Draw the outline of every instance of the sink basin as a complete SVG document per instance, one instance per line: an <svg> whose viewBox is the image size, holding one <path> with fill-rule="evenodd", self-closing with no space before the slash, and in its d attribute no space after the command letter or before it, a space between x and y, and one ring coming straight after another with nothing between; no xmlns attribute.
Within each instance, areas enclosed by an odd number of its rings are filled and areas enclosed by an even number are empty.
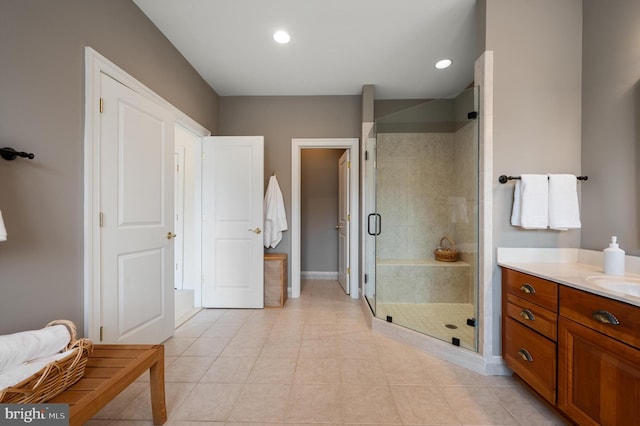
<svg viewBox="0 0 640 426"><path fill-rule="evenodd" d="M640 297L640 279L611 276L593 276L585 278L586 280L604 289L618 293L638 297Z"/></svg>

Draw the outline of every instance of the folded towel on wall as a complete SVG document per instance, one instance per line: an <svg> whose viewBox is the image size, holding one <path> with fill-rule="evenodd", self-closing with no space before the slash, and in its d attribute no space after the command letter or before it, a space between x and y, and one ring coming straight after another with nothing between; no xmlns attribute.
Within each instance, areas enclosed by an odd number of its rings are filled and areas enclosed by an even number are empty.
<svg viewBox="0 0 640 426"><path fill-rule="evenodd" d="M67 347L71 339L71 335L68 328L64 325L52 325L39 330L25 331L7 335L0 336L0 372L32 360L58 353Z"/></svg>
<svg viewBox="0 0 640 426"><path fill-rule="evenodd" d="M512 226L520 226L526 229L544 229L548 227L548 221L549 213L548 209L549 195L549 184L547 175L522 174L520 180L516 182L514 190L514 200L511 221Z"/></svg>
<svg viewBox="0 0 640 426"><path fill-rule="evenodd" d="M0 242L2 241L6 241L7 239L7 233L5 225L3 220L2 213L0 210Z"/></svg>
<svg viewBox="0 0 640 426"><path fill-rule="evenodd" d="M272 175L270 178L264 200L264 246L268 248L277 246L282 239L282 232L288 229L285 209L282 194L276 176Z"/></svg>
<svg viewBox="0 0 640 426"><path fill-rule="evenodd" d="M575 175L569 174L549 174L549 226L551 229L562 230L581 228L577 190L577 179Z"/></svg>

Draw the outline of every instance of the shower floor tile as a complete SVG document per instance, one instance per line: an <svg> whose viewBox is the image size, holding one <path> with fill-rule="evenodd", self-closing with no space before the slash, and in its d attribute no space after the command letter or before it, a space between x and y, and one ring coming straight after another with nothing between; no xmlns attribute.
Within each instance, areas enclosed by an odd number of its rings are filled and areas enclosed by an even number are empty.
<svg viewBox="0 0 640 426"><path fill-rule="evenodd" d="M472 350L476 350L476 328L467 325L467 319L475 317L473 304L453 303L422 303L418 304L402 303L376 303L376 317L383 319L391 315L394 323L451 343L453 337L460 339L460 346Z"/></svg>

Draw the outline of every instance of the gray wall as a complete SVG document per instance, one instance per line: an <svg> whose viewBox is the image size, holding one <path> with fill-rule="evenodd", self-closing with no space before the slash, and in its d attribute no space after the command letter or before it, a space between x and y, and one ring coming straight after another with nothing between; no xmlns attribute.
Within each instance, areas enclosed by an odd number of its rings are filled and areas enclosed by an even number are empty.
<svg viewBox="0 0 640 426"><path fill-rule="evenodd" d="M270 175L275 171L282 191L289 224L291 223L291 139L296 138L359 138L361 131L361 96L285 96L283 97L220 97L219 134L231 136L238 135L261 135L265 137L265 189ZM286 253L291 256L290 232L283 232L283 239L278 246L267 250L269 252ZM308 250L307 242L301 240L303 252ZM291 274L289 269L289 284Z"/></svg>
<svg viewBox="0 0 640 426"><path fill-rule="evenodd" d="M0 5L0 145L35 153L35 160L18 159L12 162L0 160L0 181L2 188L0 206L9 234L8 241L0 243L0 334L41 327L52 319L69 318L83 330L83 170L84 46L92 47L211 131L217 131L218 96L130 0L3 0Z"/></svg>
<svg viewBox="0 0 640 426"><path fill-rule="evenodd" d="M636 0L617 0L613 2L604 2L600 0L583 0L583 34L582 163L583 173L589 176L589 181L582 186L582 248L601 250L607 246L610 236L617 235L622 248L629 254L640 255L640 56L640 2Z"/></svg>
<svg viewBox="0 0 640 426"><path fill-rule="evenodd" d="M522 230L510 226L510 216L513 197L513 183L499 184L496 180L500 174L517 175L524 173L581 173L581 98L582 0L486 0L486 49L494 51L493 154L493 247L580 247L580 231ZM494 347L498 355L500 348L500 270L494 267Z"/></svg>
<svg viewBox="0 0 640 426"><path fill-rule="evenodd" d="M301 272L338 272L338 234L335 228L338 222L338 162L345 149L303 149L301 158Z"/></svg>

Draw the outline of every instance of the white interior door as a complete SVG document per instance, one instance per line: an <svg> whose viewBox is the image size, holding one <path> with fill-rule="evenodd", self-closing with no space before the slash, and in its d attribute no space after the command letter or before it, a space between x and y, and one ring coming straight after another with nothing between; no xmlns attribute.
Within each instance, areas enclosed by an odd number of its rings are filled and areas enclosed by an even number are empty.
<svg viewBox="0 0 640 426"><path fill-rule="evenodd" d="M101 74L100 87L103 110L100 116L100 200L101 217L100 240L101 274L100 279L101 343L160 343L173 335L174 325L173 248L173 163L174 116L167 109L128 88L105 74Z"/></svg>
<svg viewBox="0 0 640 426"><path fill-rule="evenodd" d="M263 164L263 136L255 137L205 137L202 144L203 156L202 172L203 206L203 232L202 249L203 281L202 298L204 307L229 308L262 308L264 304L264 266L262 229L263 225L263 201L264 187Z"/></svg>
<svg viewBox="0 0 640 426"><path fill-rule="evenodd" d="M338 223L337 227L338 233L338 281L346 293L349 294L349 221L350 217L349 204L349 166L350 162L349 157L349 150L345 150L338 163L339 169L338 212Z"/></svg>
<svg viewBox="0 0 640 426"><path fill-rule="evenodd" d="M174 154L174 228L176 236L174 239L174 288L180 290L184 289L184 244L185 240L184 225L184 201L185 189L184 185L185 167L185 151L184 147L176 148Z"/></svg>

